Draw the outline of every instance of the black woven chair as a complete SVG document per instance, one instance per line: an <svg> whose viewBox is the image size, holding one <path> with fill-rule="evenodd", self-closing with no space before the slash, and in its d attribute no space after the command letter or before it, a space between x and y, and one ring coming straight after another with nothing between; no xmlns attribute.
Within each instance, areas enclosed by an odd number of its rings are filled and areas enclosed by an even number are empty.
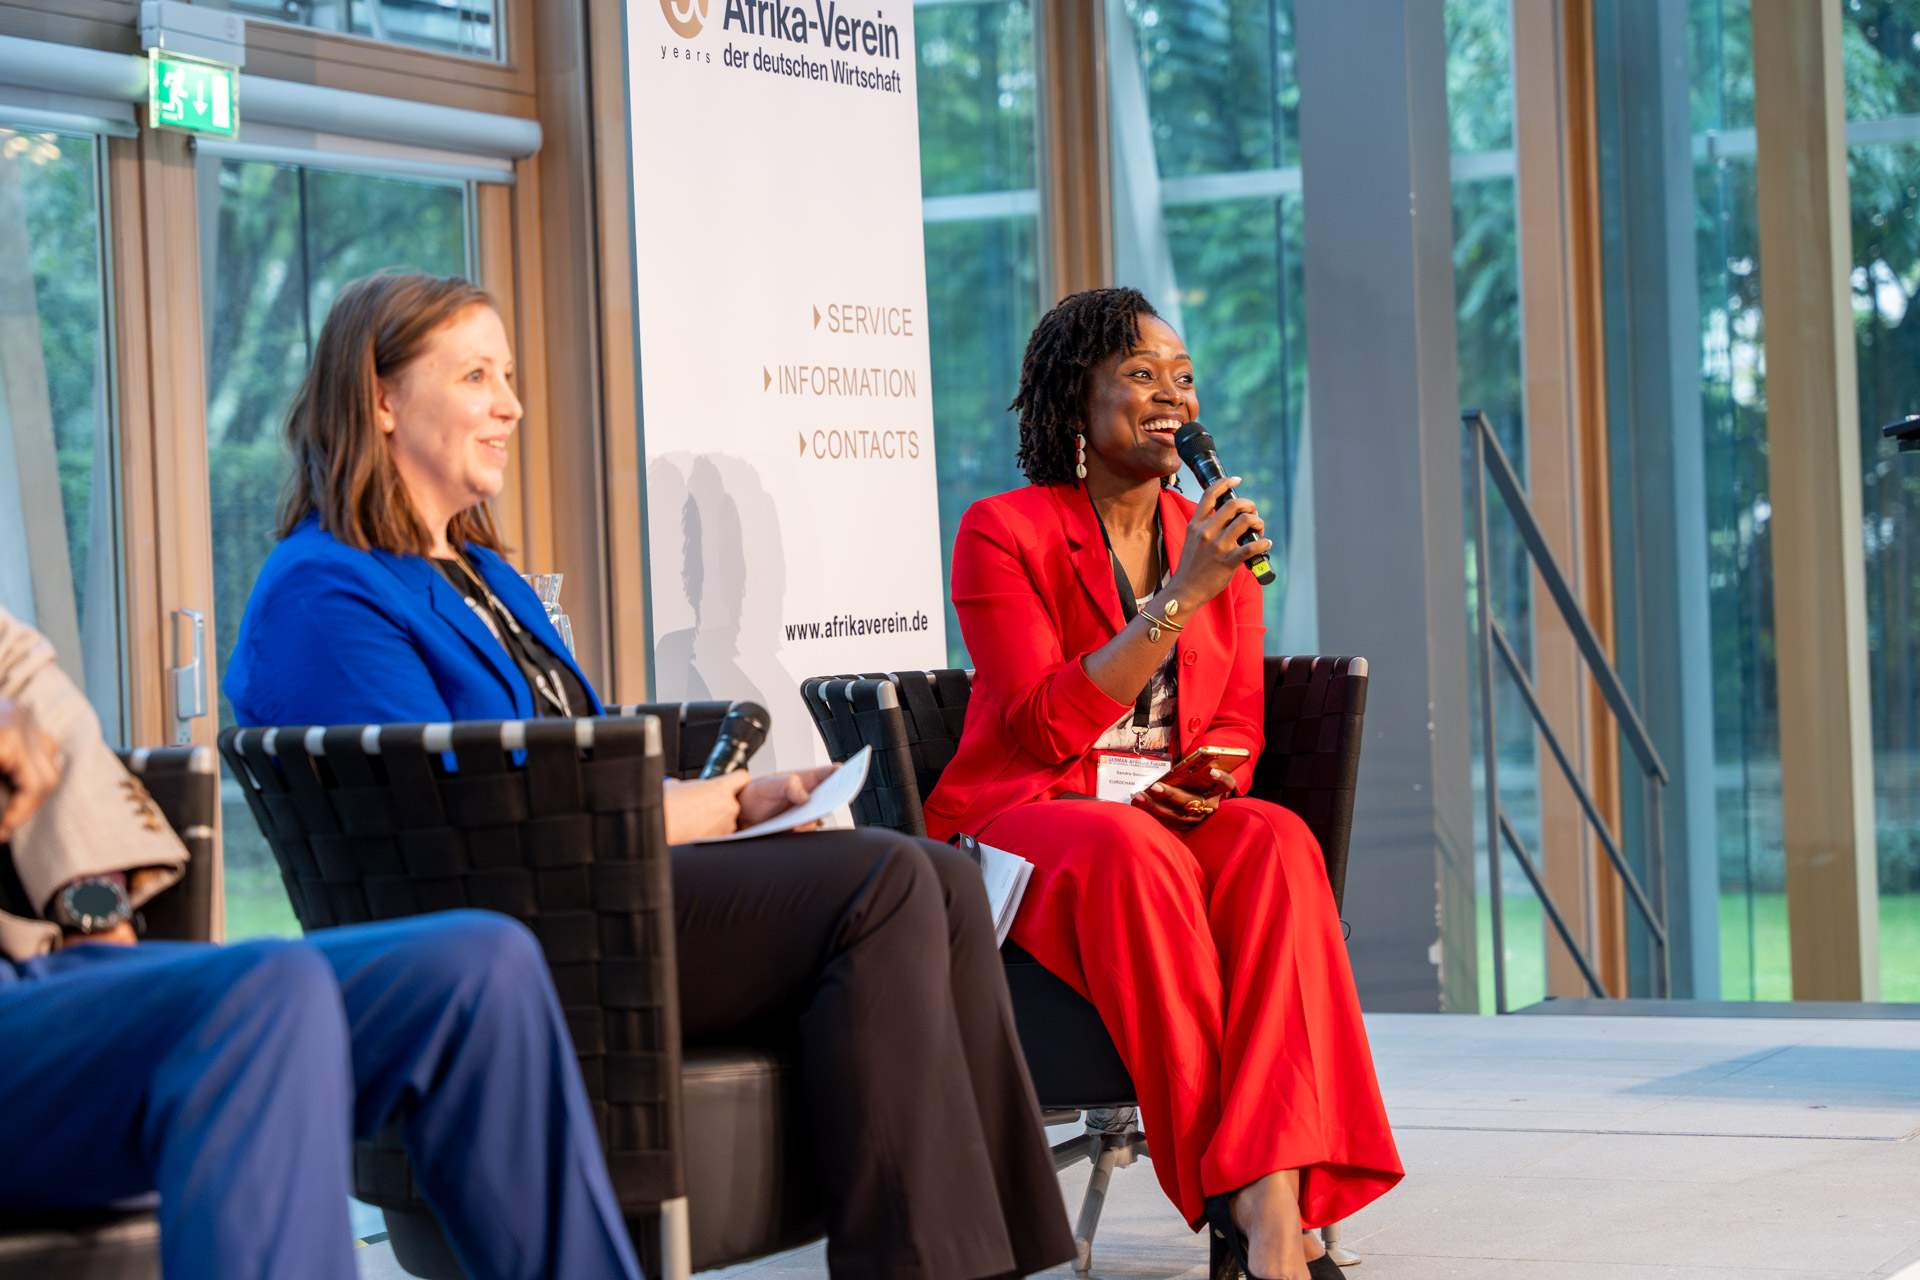
<svg viewBox="0 0 1920 1280"><path fill-rule="evenodd" d="M617 1196L648 1275L675 1277L797 1246L823 1233L791 1053L779 1044L681 1049L670 876L661 805L667 739L680 774L704 761L728 703L620 709L629 714L586 720L226 730L219 745L281 867L296 915L306 930L461 907L492 909L524 921L543 944L573 1037ZM396 1259L411 1275L459 1280L463 1274L411 1176L396 1127L355 1149L355 1195L383 1209Z"/></svg>
<svg viewBox="0 0 1920 1280"><path fill-rule="evenodd" d="M215 870L212 857L213 835L220 805L216 757L209 747L140 748L119 754L129 770L140 778L163 815L187 847L190 856L183 879L142 907L146 938L204 942L210 935ZM0 1280L159 1280L159 1226L149 1204L72 1213L0 1217ZM0 844L0 896L9 911L29 916L36 914L20 888L8 848Z"/></svg>
<svg viewBox="0 0 1920 1280"><path fill-rule="evenodd" d="M1053 1147L1057 1169L1088 1159L1093 1165L1076 1228L1076 1271L1085 1275L1112 1171L1147 1153L1133 1084L1094 1006L1011 941L1001 949L1021 1040L1038 1096L1049 1125L1085 1118L1085 1132ZM1272 657L1265 659L1265 748L1255 764L1249 795L1285 806L1304 819L1320 843L1336 903L1342 903L1367 689L1367 663L1359 657ZM866 745L874 750L867 785L851 806L856 823L926 835L921 803L955 753L971 692L970 672L949 669L814 678L803 682L802 695L833 760L843 761ZM1229 1265L1220 1242L1212 1236L1213 1276ZM1330 1250L1338 1249L1338 1224L1323 1232Z"/></svg>

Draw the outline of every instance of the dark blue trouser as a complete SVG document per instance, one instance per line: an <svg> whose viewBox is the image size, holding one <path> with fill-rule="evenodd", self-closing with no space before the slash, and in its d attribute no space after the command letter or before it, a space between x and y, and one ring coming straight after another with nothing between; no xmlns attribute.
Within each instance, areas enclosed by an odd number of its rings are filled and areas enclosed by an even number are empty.
<svg viewBox="0 0 1920 1280"><path fill-rule="evenodd" d="M356 1274L348 1217L351 1136L370 1136L401 1113L417 1179L472 1280L638 1278L638 1268L616 1205L574 1055L539 947L525 928L499 915L457 912L316 933L303 941L260 941L225 947L173 943L79 946L17 965L0 962L0 1210L28 1211L98 1205L158 1190L164 1272L172 1280L353 1280Z"/></svg>

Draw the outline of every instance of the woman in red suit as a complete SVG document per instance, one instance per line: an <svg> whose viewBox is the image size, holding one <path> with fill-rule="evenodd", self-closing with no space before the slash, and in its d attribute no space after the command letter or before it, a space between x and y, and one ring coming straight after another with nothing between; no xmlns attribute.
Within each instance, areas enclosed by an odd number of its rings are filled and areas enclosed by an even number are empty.
<svg viewBox="0 0 1920 1280"><path fill-rule="evenodd" d="M1261 588L1241 564L1272 544L1236 540L1265 526L1244 498L1215 509L1225 482L1191 503L1166 485L1181 468L1173 433L1198 414L1191 361L1179 338L1135 289L1106 289L1069 296L1041 320L1026 349L1019 395L1021 463L1031 486L974 503L961 522L953 554L953 599L977 673L959 750L925 805L930 834L966 833L1027 858L1036 867L1011 937L1097 1006L1136 1085L1154 1164L1164 1190L1192 1225L1207 1220L1239 1249L1251 1277L1321 1280L1341 1273L1306 1229L1341 1219L1390 1189L1403 1175L1377 1085L1321 850L1303 821L1285 808L1242 796L1263 742ZM1245 763L1188 791L1157 781L1128 796L1146 756L1173 761L1199 744L1246 749ZM1124 608L1116 568L1131 589Z"/></svg>

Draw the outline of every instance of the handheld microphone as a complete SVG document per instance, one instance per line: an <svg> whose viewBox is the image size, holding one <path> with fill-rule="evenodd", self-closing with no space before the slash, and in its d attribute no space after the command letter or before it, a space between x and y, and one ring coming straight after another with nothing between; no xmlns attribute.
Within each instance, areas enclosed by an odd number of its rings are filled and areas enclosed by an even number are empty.
<svg viewBox="0 0 1920 1280"><path fill-rule="evenodd" d="M736 701L731 704L720 725L717 740L698 776L702 779L716 778L745 767L752 756L766 740L771 715L763 706L747 701Z"/></svg>
<svg viewBox="0 0 1920 1280"><path fill-rule="evenodd" d="M1214 439L1199 422L1193 421L1180 426L1175 435L1175 444L1180 456L1192 470L1204 489L1224 478L1225 474L1217 455ZM1277 576L1265 554L1260 554L1244 562L1246 567L1262 586L1272 584ZM1237 541L1242 545L1257 541L1259 536L1248 529ZM1234 499L1234 490L1228 489L1219 497L1222 505Z"/></svg>
<svg viewBox="0 0 1920 1280"><path fill-rule="evenodd" d="M1882 428L1883 435L1896 441L1900 452L1909 452L1920 451L1920 414L1886 426Z"/></svg>

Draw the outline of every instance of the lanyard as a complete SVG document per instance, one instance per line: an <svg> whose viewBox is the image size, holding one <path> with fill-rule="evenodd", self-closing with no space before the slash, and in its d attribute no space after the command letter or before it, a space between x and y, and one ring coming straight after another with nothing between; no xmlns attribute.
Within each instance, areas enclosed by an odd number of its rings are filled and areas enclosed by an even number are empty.
<svg viewBox="0 0 1920 1280"><path fill-rule="evenodd" d="M1094 512L1107 548L1125 622L1129 623L1137 616L1138 608L1134 589L1113 547L1104 523L1095 504ZM1151 677L1136 699L1132 723L1137 731L1145 730L1151 722L1151 702L1153 682ZM1163 575L1160 571L1163 537L1160 515L1156 509L1154 522L1153 555L1149 570L1156 585Z"/></svg>
<svg viewBox="0 0 1920 1280"><path fill-rule="evenodd" d="M536 717L547 715L542 700L560 717L571 717L573 713L565 688L556 670L542 664L533 647L534 643L506 607L467 563L464 556L456 552L453 562L479 593L479 601L467 593L468 602L492 616L497 639L510 658L521 671L534 696Z"/></svg>

